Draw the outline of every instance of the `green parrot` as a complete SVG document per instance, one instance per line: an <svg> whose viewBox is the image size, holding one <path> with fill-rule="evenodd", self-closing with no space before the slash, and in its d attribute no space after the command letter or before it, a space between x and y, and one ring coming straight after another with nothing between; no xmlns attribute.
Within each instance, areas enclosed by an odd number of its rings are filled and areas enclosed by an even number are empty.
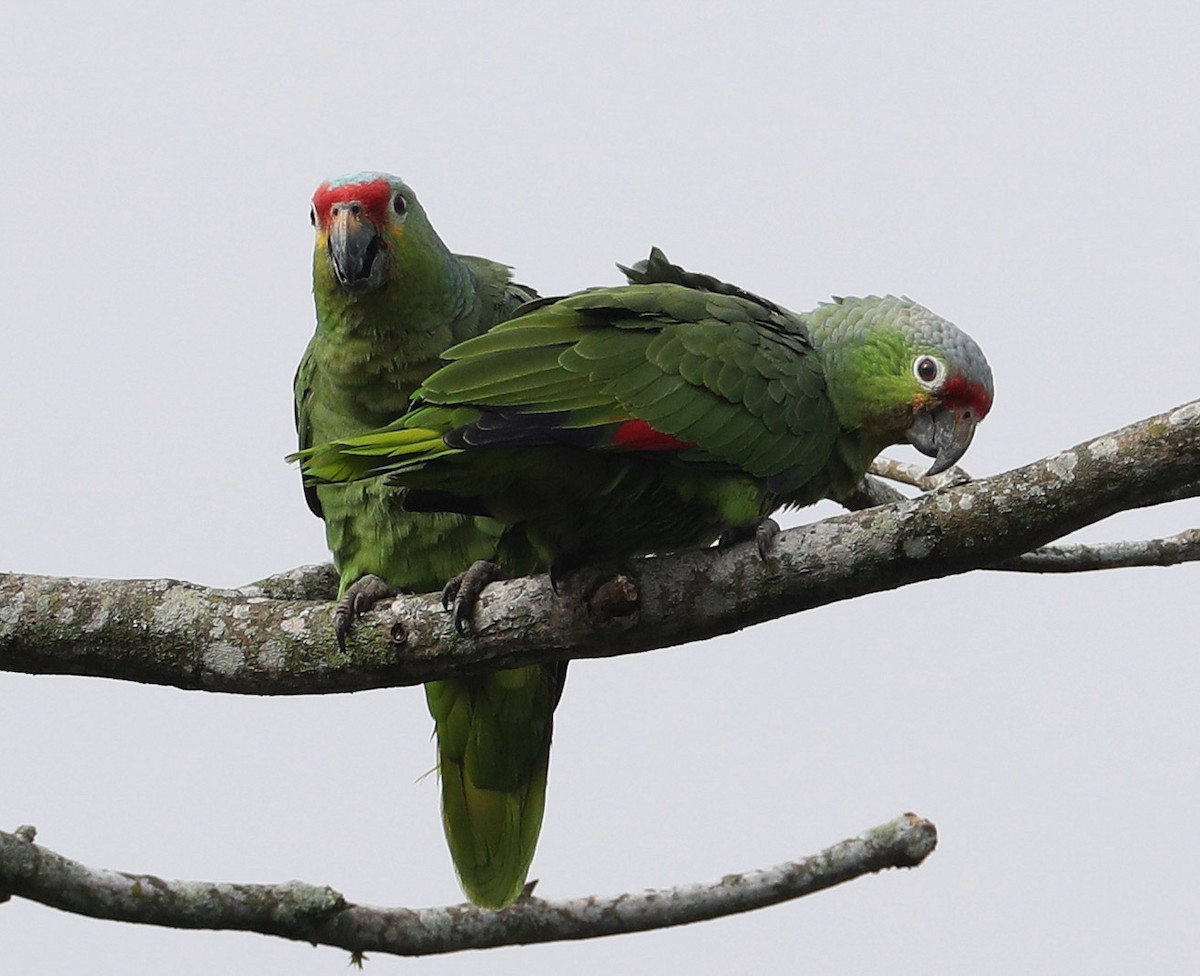
<svg viewBox="0 0 1200 976"><path fill-rule="evenodd" d="M387 475L387 483L405 486L408 509L484 514L508 526L559 574L582 563L706 545L719 538L756 536L765 556L774 530L769 514L781 506L802 506L850 492L883 447L907 441L935 459L929 473L945 470L962 456L993 401L992 373L978 344L955 326L907 298L839 298L800 315L709 276L685 272L656 249L647 261L625 271L632 284L532 302L502 324L443 353L447 363L423 381L410 412L383 429L312 448L297 455L309 484L329 484Z"/></svg>
<svg viewBox="0 0 1200 976"><path fill-rule="evenodd" d="M365 433L403 413L415 388L439 363L439 354L454 343L485 332L537 293L512 281L507 267L482 258L451 254L433 229L413 191L400 179L383 173L363 172L322 183L312 199L311 218L316 234L312 273L317 325L295 379L295 416L300 448ZM435 722L445 835L463 890L477 904L497 908L514 900L523 889L542 821L554 708L561 693L566 666L536 666L426 684L427 704ZM413 514L403 507L403 491L377 482L304 488L310 509L325 522L327 540L340 576L340 602L335 618L337 640L343 644L356 616L378 599L403 589L422 592L438 587L477 560L493 558L503 525L461 514ZM530 562L521 571L545 569Z"/></svg>

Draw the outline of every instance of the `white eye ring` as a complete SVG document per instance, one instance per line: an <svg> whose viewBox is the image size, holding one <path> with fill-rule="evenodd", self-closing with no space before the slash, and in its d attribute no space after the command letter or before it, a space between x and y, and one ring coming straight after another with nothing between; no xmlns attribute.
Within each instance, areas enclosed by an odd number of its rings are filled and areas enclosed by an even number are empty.
<svg viewBox="0 0 1200 976"><path fill-rule="evenodd" d="M405 198L402 193L398 192L393 196L392 203L392 208L394 213L403 220L408 210L408 202Z"/></svg>
<svg viewBox="0 0 1200 976"><path fill-rule="evenodd" d="M913 374L920 384L927 388L932 389L938 386L944 377L945 367L941 361L930 355L921 355L913 362Z"/></svg>

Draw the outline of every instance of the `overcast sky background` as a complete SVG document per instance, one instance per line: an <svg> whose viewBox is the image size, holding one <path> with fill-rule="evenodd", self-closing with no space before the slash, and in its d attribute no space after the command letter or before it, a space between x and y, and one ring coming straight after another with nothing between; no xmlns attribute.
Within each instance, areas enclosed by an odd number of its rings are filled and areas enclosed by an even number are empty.
<svg viewBox="0 0 1200 976"><path fill-rule="evenodd" d="M1199 6L1181 3L833 4L253 4L242 6L19 3L6 12L0 43L4 204L0 225L0 408L8 454L0 468L0 570L65 575L180 578L224 587L325 558L323 535L282 456L293 447L291 376L311 331L309 195L323 178L364 168L393 170L412 184L450 248L503 260L545 294L619 281L614 267L661 245L672 258L803 310L832 294L906 293L968 330L988 352L998 400L965 462L976 476L1008 469L1200 395ZM411 961L372 955L370 973L814 972L861 974L1195 972L1200 964L1197 589L1196 565L1054 578L977 573L821 609L708 643L623 659L574 663L557 719L545 825L532 873L548 899L667 886L796 859L910 809L937 822L941 845L921 869L875 876L778 908L660 933ZM423 907L461 900L440 830L429 720L419 688L299 699L242 698L85 679L0 674L0 829L35 823L44 845L91 865L197 880L328 882L356 902ZM342 974L347 953L245 934L183 932L81 919L17 899L0 907L2 973ZM1166 535L1200 523L1200 502L1117 517L1080 535L1092 540Z"/></svg>

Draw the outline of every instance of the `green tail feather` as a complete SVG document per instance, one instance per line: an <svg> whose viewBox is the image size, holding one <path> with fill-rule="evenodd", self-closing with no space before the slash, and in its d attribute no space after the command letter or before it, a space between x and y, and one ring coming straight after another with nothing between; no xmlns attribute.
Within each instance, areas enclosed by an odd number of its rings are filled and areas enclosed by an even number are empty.
<svg viewBox="0 0 1200 976"><path fill-rule="evenodd" d="M556 687L552 668L533 666L497 672L469 679L433 682L426 685L428 705L436 723L442 791L443 827L461 885L474 904L498 909L514 901L522 893L536 846L543 815Z"/></svg>
<svg viewBox="0 0 1200 976"><path fill-rule="evenodd" d="M423 428L399 428L392 426L369 434L338 440L293 453L286 458L290 462L299 461L306 484L315 485L357 481L399 469L419 466L427 461L456 451L444 445L441 432Z"/></svg>

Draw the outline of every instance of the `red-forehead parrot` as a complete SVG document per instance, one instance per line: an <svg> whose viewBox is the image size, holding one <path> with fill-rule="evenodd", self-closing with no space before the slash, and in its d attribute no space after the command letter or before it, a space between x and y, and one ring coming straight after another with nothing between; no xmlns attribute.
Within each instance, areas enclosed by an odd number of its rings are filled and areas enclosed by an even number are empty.
<svg viewBox="0 0 1200 976"><path fill-rule="evenodd" d="M482 258L452 254L437 235L411 188L393 175L365 172L323 182L312 199L311 219L316 232L312 277L318 325L300 364L295 383L296 424L301 448L368 432L404 412L415 388L439 363L439 355L450 345L485 332L537 293L512 281L508 267ZM522 668L426 685L427 703L435 721L445 834L464 892L479 905L499 907L518 897L524 885L542 820L554 707L561 693L565 664ZM493 559L502 524L460 514L415 514L403 508L403 491L377 481L305 488L309 508L325 521L326 537L340 575L342 601L337 618L337 640L344 641L357 609L397 589L428 592L478 559ZM546 568L531 562L523 571Z"/></svg>

